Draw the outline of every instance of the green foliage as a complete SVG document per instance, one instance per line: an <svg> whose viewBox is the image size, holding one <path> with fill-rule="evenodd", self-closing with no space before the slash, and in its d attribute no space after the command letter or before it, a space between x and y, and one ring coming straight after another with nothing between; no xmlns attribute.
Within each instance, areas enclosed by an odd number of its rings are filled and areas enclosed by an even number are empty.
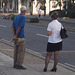
<svg viewBox="0 0 75 75"><path fill-rule="evenodd" d="M46 0L38 0L37 6L40 2L41 4L40 10L41 9L42 10L46 9L44 8L44 4L46 3ZM45 1L45 2L44 3L44 1Z"/></svg>
<svg viewBox="0 0 75 75"><path fill-rule="evenodd" d="M31 0L31 2L33 1L35 0Z"/></svg>
<svg viewBox="0 0 75 75"><path fill-rule="evenodd" d="M51 14L55 11L57 11L59 13L59 17L64 17L65 15L65 10L59 10L61 9L57 10L54 10L49 12L49 16L51 16Z"/></svg>
<svg viewBox="0 0 75 75"><path fill-rule="evenodd" d="M3 0L4 3L7 3L8 0Z"/></svg>
<svg viewBox="0 0 75 75"><path fill-rule="evenodd" d="M51 14L55 11L57 11L59 13L59 17L66 17L75 18L75 9L69 9L67 12L67 16L66 14L66 10L58 10L50 11L49 16L51 16Z"/></svg>
<svg viewBox="0 0 75 75"><path fill-rule="evenodd" d="M14 19L16 15L11 15L11 20L15 20Z"/></svg>
<svg viewBox="0 0 75 75"><path fill-rule="evenodd" d="M44 0L39 0L37 1L43 5L44 4Z"/></svg>
<svg viewBox="0 0 75 75"><path fill-rule="evenodd" d="M73 18L75 18L75 9L69 9L68 12L67 16L68 14L68 17Z"/></svg>
<svg viewBox="0 0 75 75"><path fill-rule="evenodd" d="M75 7L75 3L68 1L68 9L74 9ZM63 7L65 10L66 8L66 1L64 1L64 5L65 4Z"/></svg>
<svg viewBox="0 0 75 75"><path fill-rule="evenodd" d="M38 23L39 21L40 20L36 17L37 18L32 18L30 19L30 23Z"/></svg>
<svg viewBox="0 0 75 75"><path fill-rule="evenodd" d="M67 14L68 12L67 16L71 18L75 18L75 3L73 2L71 1L73 0L69 0L68 3L68 5ZM65 3L64 8L66 11L66 1L64 1L64 5Z"/></svg>
<svg viewBox="0 0 75 75"><path fill-rule="evenodd" d="M42 6L39 8L42 10L46 10L46 7Z"/></svg>

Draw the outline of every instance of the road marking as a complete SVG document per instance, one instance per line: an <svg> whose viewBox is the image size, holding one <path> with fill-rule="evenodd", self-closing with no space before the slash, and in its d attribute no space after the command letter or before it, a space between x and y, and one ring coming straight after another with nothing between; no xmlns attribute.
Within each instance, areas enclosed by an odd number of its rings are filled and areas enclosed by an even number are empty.
<svg viewBox="0 0 75 75"><path fill-rule="evenodd" d="M64 64L73 68L75 68L75 66L67 63L64 63Z"/></svg>
<svg viewBox="0 0 75 75"><path fill-rule="evenodd" d="M75 53L75 51L70 51L66 50L68 51L59 51L62 53Z"/></svg>
<svg viewBox="0 0 75 75"><path fill-rule="evenodd" d="M48 36L40 34L35 34L39 36L46 37L47 39Z"/></svg>
<svg viewBox="0 0 75 75"><path fill-rule="evenodd" d="M29 25L32 27L36 27L37 29L37 27L42 28L46 28L42 26L39 27L38 25Z"/></svg>
<svg viewBox="0 0 75 75"><path fill-rule="evenodd" d="M2 25L0 25L0 27L6 27L8 26Z"/></svg>

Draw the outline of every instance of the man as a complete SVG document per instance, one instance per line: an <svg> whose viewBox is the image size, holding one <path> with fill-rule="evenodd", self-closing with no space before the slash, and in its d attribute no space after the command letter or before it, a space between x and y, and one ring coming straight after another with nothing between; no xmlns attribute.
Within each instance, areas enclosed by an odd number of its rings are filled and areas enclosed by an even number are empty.
<svg viewBox="0 0 75 75"><path fill-rule="evenodd" d="M24 40L25 36L24 34L25 20L25 16L24 16L26 12L26 7L24 6L23 5L20 9L21 13L19 15L15 16L14 21L13 19L12 31L14 36L13 41L14 39L14 50L15 48L14 53L14 66L13 67L17 69L20 69L25 70L26 68L22 66L23 60L24 60L25 50L25 38Z"/></svg>

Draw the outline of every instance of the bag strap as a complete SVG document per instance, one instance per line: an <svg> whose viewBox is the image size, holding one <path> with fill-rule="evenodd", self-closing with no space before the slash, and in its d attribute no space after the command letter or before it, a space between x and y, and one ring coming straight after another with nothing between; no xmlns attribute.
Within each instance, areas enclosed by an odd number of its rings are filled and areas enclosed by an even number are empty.
<svg viewBox="0 0 75 75"><path fill-rule="evenodd" d="M64 29L65 28L61 23L61 29Z"/></svg>

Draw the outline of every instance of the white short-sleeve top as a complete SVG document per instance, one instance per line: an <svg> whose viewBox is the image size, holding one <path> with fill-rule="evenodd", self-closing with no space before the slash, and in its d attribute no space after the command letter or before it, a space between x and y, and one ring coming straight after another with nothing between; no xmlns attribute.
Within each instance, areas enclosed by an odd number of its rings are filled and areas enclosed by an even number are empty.
<svg viewBox="0 0 75 75"><path fill-rule="evenodd" d="M48 24L47 31L51 31L52 33L48 38L48 42L53 43L57 43L62 41L60 34L61 26L62 26L60 22L58 20L54 20Z"/></svg>

